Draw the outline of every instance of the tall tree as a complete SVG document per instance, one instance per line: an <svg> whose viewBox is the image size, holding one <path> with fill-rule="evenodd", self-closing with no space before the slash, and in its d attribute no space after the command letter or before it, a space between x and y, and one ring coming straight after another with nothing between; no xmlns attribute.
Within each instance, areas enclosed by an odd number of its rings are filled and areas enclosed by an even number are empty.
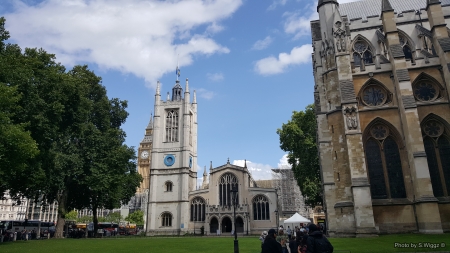
<svg viewBox="0 0 450 253"><path fill-rule="evenodd" d="M308 105L305 110L300 112L294 111L292 117L287 123L283 124L281 128L276 130L280 140L280 147L283 151L288 152L288 162L291 166L300 189L305 199L305 204L312 207L322 204L322 191L320 173L320 169L316 137L316 118L314 109L314 105Z"/></svg>

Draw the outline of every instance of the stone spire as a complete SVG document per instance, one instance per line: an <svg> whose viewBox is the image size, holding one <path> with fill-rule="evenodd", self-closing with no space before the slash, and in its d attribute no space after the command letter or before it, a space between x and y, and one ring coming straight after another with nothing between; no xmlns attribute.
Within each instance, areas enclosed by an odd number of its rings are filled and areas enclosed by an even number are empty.
<svg viewBox="0 0 450 253"><path fill-rule="evenodd" d="M390 0L382 0L382 13L387 12L394 11L394 10L391 5L392 4L388 1Z"/></svg>
<svg viewBox="0 0 450 253"><path fill-rule="evenodd" d="M194 90L193 97L193 103L196 104L197 103L196 94L196 90Z"/></svg>
<svg viewBox="0 0 450 253"><path fill-rule="evenodd" d="M204 176L203 181L205 181L205 177L207 176L206 167L205 165L204 168L203 178Z"/></svg>
<svg viewBox="0 0 450 253"><path fill-rule="evenodd" d="M331 3L335 4L339 6L339 4L337 0L319 0L318 3L317 8L317 12L321 6L326 4Z"/></svg>
<svg viewBox="0 0 450 253"><path fill-rule="evenodd" d="M213 168L212 163L212 161L210 161L210 172L211 172Z"/></svg>
<svg viewBox="0 0 450 253"><path fill-rule="evenodd" d="M440 0L427 0L427 5L436 4L441 4Z"/></svg>
<svg viewBox="0 0 450 253"><path fill-rule="evenodd" d="M157 81L156 94L154 95L160 95L160 81Z"/></svg>
<svg viewBox="0 0 450 253"><path fill-rule="evenodd" d="M208 185L207 177L206 166L204 166L204 170L203 177L202 187L200 188L205 189L209 188Z"/></svg>
<svg viewBox="0 0 450 253"><path fill-rule="evenodd" d="M189 87L188 78L186 78L185 92L185 93L189 93Z"/></svg>
<svg viewBox="0 0 450 253"><path fill-rule="evenodd" d="M146 129L153 129L153 115L151 112L151 115L150 120Z"/></svg>
<svg viewBox="0 0 450 253"><path fill-rule="evenodd" d="M171 93L167 92L167 101L171 100L170 99L170 94Z"/></svg>
<svg viewBox="0 0 450 253"><path fill-rule="evenodd" d="M247 168L246 159L244 161L244 168Z"/></svg>

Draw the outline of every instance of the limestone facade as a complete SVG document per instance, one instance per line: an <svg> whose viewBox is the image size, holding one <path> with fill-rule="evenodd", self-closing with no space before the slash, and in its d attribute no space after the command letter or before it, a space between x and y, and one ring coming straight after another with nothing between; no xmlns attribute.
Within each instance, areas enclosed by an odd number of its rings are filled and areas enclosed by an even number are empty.
<svg viewBox="0 0 450 253"><path fill-rule="evenodd" d="M450 124L449 92L450 72L450 42L448 24L450 20L450 1L426 0L367 0L339 5L338 0L319 0L318 6L319 20L311 22L313 45L313 66L315 82L314 96L317 120L319 153L328 233L333 236L369 236L381 233L417 232L428 233L440 233L450 230ZM378 15L373 15L371 5L378 8Z"/></svg>

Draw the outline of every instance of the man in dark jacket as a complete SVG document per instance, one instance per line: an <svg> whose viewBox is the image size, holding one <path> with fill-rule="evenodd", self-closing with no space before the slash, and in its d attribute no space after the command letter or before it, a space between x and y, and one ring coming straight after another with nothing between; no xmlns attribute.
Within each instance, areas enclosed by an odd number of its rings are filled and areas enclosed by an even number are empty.
<svg viewBox="0 0 450 253"><path fill-rule="evenodd" d="M277 235L275 229L271 229L268 231L268 235L266 237L262 246L262 253L282 253L282 249L281 244L276 241L276 237Z"/></svg>
<svg viewBox="0 0 450 253"><path fill-rule="evenodd" d="M307 253L332 253L333 251L333 247L326 237L325 237L319 229L315 224L310 224L309 227L309 235L306 242L307 246Z"/></svg>

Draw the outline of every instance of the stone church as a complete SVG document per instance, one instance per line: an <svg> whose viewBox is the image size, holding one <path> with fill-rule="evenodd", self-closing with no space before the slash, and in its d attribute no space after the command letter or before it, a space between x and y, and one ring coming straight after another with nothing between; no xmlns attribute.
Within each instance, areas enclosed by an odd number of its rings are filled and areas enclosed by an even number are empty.
<svg viewBox="0 0 450 253"><path fill-rule="evenodd" d="M202 188L197 189L197 102L194 90L192 103L187 78L184 93L178 79L172 89L172 97L168 92L166 101L161 99L161 87L158 81L155 97L154 112L138 150L138 171L143 176L144 180L138 190L138 194L148 193L146 213L146 232L147 236L162 235L178 235L186 233L200 233L202 226L206 234L229 234L233 232L251 234L260 233L276 227L277 211L277 194L275 189L259 188L247 168L246 163L243 167L230 164L229 160L223 165L213 168L212 161L208 173L205 166ZM233 209L230 189L236 187L238 193L236 212L236 228L233 222Z"/></svg>
<svg viewBox="0 0 450 253"><path fill-rule="evenodd" d="M383 233L417 232L424 233L442 233L450 230L450 110L449 106L450 76L450 42L448 25L450 21L450 0L365 0L343 4L336 0L319 0L317 8L319 19L310 23L313 43L313 69L315 81L314 97L317 120L319 150L328 233L333 236L368 236Z"/></svg>

